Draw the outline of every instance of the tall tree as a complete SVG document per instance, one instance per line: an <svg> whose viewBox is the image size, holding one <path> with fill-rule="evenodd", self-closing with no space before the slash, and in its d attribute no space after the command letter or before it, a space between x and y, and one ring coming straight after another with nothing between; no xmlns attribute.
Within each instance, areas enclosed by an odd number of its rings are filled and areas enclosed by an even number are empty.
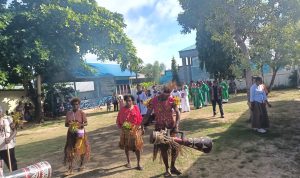
<svg viewBox="0 0 300 178"><path fill-rule="evenodd" d="M234 54L227 53L223 48L223 45L219 42L212 40L212 36L209 32L204 29L199 29L197 32L196 44L199 56L199 57L201 68L205 67L210 74L215 78L231 78L235 77L234 71L231 69L235 66L233 65L238 65L238 61L236 59Z"/></svg>
<svg viewBox="0 0 300 178"><path fill-rule="evenodd" d="M142 72L143 66L143 62L141 58L137 58L139 59L135 60L130 64L129 69L131 72L135 72L136 76L136 79L138 79L138 74Z"/></svg>
<svg viewBox="0 0 300 178"><path fill-rule="evenodd" d="M255 38L251 41L250 48L255 55L252 60L255 64L261 67L266 63L272 70L272 77L269 86L270 91L273 86L275 79L277 73L280 68L284 68L285 66L293 64L298 55L299 52L296 47L297 43L300 39L299 32L300 29L296 22L293 18L300 20L300 16L293 16L287 13L293 14L293 12L286 11L284 4L276 2L269 2L268 7L269 11L268 18L262 26L257 32ZM258 59L254 57L262 57Z"/></svg>
<svg viewBox="0 0 300 178"><path fill-rule="evenodd" d="M153 73L153 79L155 83L159 83L162 71L162 69L160 63L157 61L155 61L153 65L152 71Z"/></svg>
<svg viewBox="0 0 300 178"><path fill-rule="evenodd" d="M27 92L39 107L40 103L37 90L33 90L35 85L32 82L35 78L43 80L50 78L56 73L63 71L67 72L71 71L84 64L83 57L88 53L92 53L97 55L99 60L104 60L117 61L123 70L127 68L138 60L136 56L136 50L131 41L125 34L124 29L126 26L122 15L117 13L113 13L102 7L98 6L96 0L86 0L82 1L74 0L57 0L53 1L45 0L13 0L9 6L2 6L1 10L6 12L0 14L0 70L7 73L7 83L13 83L22 84Z"/></svg>
<svg viewBox="0 0 300 178"><path fill-rule="evenodd" d="M175 83L180 84L180 82L178 72L178 68L177 63L174 57L173 57L171 61L171 65L172 77L172 82L177 82Z"/></svg>
<svg viewBox="0 0 300 178"><path fill-rule="evenodd" d="M153 70L153 65L149 63L147 64L143 67L142 72L145 76L147 79L152 81L153 79L153 72L152 68Z"/></svg>
<svg viewBox="0 0 300 178"><path fill-rule="evenodd" d="M251 43L256 37L257 33L273 15L268 13L273 10L271 5L280 7L283 9L282 16L284 16L288 19L294 21L299 12L299 0L293 0L288 1L282 0L271 0L267 1L263 0L252 1L246 0L212 0L208 1L202 0L179 0L180 3L184 11L178 17L178 22L182 25L184 33L188 33L192 30L197 30L205 29L212 33L212 39L221 43L226 51L231 52L231 51L238 52L235 57L239 60L245 73L246 79L246 84L248 89L250 89L252 72L251 71L250 51L248 43Z"/></svg>
<svg viewBox="0 0 300 178"><path fill-rule="evenodd" d="M142 72L148 80L149 81L156 82L154 83L159 83L161 75L161 74L165 69L165 65L162 63L158 63L160 62L156 61L152 64L148 63L149 64L145 64L147 65L143 67Z"/></svg>

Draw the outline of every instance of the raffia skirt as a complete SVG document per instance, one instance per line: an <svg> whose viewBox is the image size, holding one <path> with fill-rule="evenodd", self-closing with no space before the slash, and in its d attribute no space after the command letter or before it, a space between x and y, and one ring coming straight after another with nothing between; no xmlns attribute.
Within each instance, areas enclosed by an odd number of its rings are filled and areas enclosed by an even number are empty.
<svg viewBox="0 0 300 178"><path fill-rule="evenodd" d="M122 149L126 149L135 152L136 150L141 151L143 150L144 143L143 141L142 134L142 130L138 127L135 126L130 130L121 129L120 139L119 146Z"/></svg>
<svg viewBox="0 0 300 178"><path fill-rule="evenodd" d="M90 146L88 141L88 137L86 133L87 132L85 132L83 137L81 138L77 136L77 133L73 133L68 130L67 135L67 139L64 151L64 162L65 166L67 163L73 163L73 161L83 161L83 163L89 161L90 157ZM80 159L84 158L83 159L83 160Z"/></svg>
<svg viewBox="0 0 300 178"><path fill-rule="evenodd" d="M251 120L252 124L252 128L269 128L269 119L266 107L266 105L262 103L256 102L254 102L254 108L253 108Z"/></svg>
<svg viewBox="0 0 300 178"><path fill-rule="evenodd" d="M158 144L154 144L153 151L153 161L155 161L158 155L160 156L160 160L162 160L162 154L166 153L169 157L174 158L178 157L181 152L182 152L182 146L172 140L172 137L176 137L176 133L172 131L171 131L170 135L170 139L165 141L165 143ZM163 130L165 129L161 129L157 128L154 130L157 131Z"/></svg>

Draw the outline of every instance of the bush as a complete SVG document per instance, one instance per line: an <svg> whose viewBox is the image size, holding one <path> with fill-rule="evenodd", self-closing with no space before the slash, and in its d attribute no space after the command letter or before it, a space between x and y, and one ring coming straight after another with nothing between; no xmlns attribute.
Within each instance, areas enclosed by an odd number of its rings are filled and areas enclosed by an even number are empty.
<svg viewBox="0 0 300 178"><path fill-rule="evenodd" d="M154 85L156 84L153 82L144 82L140 84L142 85L141 86L145 88L145 89L149 89L150 88Z"/></svg>

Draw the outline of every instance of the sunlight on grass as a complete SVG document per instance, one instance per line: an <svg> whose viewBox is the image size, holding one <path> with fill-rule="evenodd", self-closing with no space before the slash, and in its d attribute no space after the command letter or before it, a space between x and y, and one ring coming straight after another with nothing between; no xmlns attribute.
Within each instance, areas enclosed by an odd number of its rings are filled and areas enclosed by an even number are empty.
<svg viewBox="0 0 300 178"><path fill-rule="evenodd" d="M295 90L285 90L277 92L275 91L270 94L270 100L273 107L268 109L271 123L271 128L267 134L263 135L256 133L250 129L248 106L245 100L245 94L240 94L236 97L232 97L229 103L224 104L225 118L212 117L212 108L209 106L199 110L194 110L189 113L182 114L182 120L180 124L180 129L186 133L186 137L195 138L204 136L208 136L214 140L214 146L212 152L208 154L204 154L198 151L186 147L184 153L178 158L177 167L186 173L181 177L221 177L225 174L229 177L234 177L240 174L237 170L242 170L247 177L253 177L254 174L263 175L261 169L269 169L265 166L267 161L271 168L277 171L294 173L299 169L287 169L286 166L278 166L278 161L287 158L294 160L292 167L300 163L299 154L295 149L299 143L300 126L298 121L300 116L299 107L299 102L295 100L299 95L299 91ZM44 125L23 130L18 133L16 152L18 160L21 165L35 161L37 156L42 159L53 156L61 160L56 160L55 164L61 164L62 160L62 154L67 128L64 128L64 120L46 122ZM149 135L154 126L151 126L144 137L145 145L145 150L142 156L142 163L145 169L141 172L133 170L125 172L121 174L116 173L113 177L119 175L122 177L163 177L164 167L158 158L154 163L152 160L152 147L154 146L149 144ZM108 128L116 131L115 122L117 113L101 113L91 114L88 118L89 125L87 129L90 133L94 132L89 136L93 138L100 134L106 134ZM125 163L125 157L121 159L109 160L120 164ZM110 155L100 155L101 159L110 159ZM112 142L118 144L118 135L113 135L115 140ZM103 140L101 135L99 141L104 143L111 140ZM94 148L96 155L99 154L97 148ZM135 166L134 157L132 154L132 160ZM280 152L276 157L271 156ZM116 150L119 154L123 150ZM233 169L229 173L227 169ZM32 157L32 152L36 156ZM92 148L94 144L92 141Z"/></svg>

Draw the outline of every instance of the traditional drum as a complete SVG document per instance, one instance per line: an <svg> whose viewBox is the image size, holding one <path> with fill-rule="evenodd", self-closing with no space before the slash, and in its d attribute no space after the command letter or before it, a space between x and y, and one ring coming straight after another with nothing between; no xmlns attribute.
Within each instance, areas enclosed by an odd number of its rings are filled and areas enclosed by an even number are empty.
<svg viewBox="0 0 300 178"><path fill-rule="evenodd" d="M52 174L52 170L51 166L48 162L44 161L42 162L40 162L33 165L28 166L28 167L17 170L10 173L6 175L5 174L5 178L51 178Z"/></svg>
<svg viewBox="0 0 300 178"><path fill-rule="evenodd" d="M212 144L213 146L212 140L209 138L204 137L196 138L184 138L184 136L183 132L178 132L178 134L181 134L181 138L177 137L170 137L170 130L166 129L167 130L159 131L153 131L153 132L150 136L150 143L155 144L170 144L174 146L178 145L179 146L180 145L189 147L205 153L209 153L212 149Z"/></svg>

